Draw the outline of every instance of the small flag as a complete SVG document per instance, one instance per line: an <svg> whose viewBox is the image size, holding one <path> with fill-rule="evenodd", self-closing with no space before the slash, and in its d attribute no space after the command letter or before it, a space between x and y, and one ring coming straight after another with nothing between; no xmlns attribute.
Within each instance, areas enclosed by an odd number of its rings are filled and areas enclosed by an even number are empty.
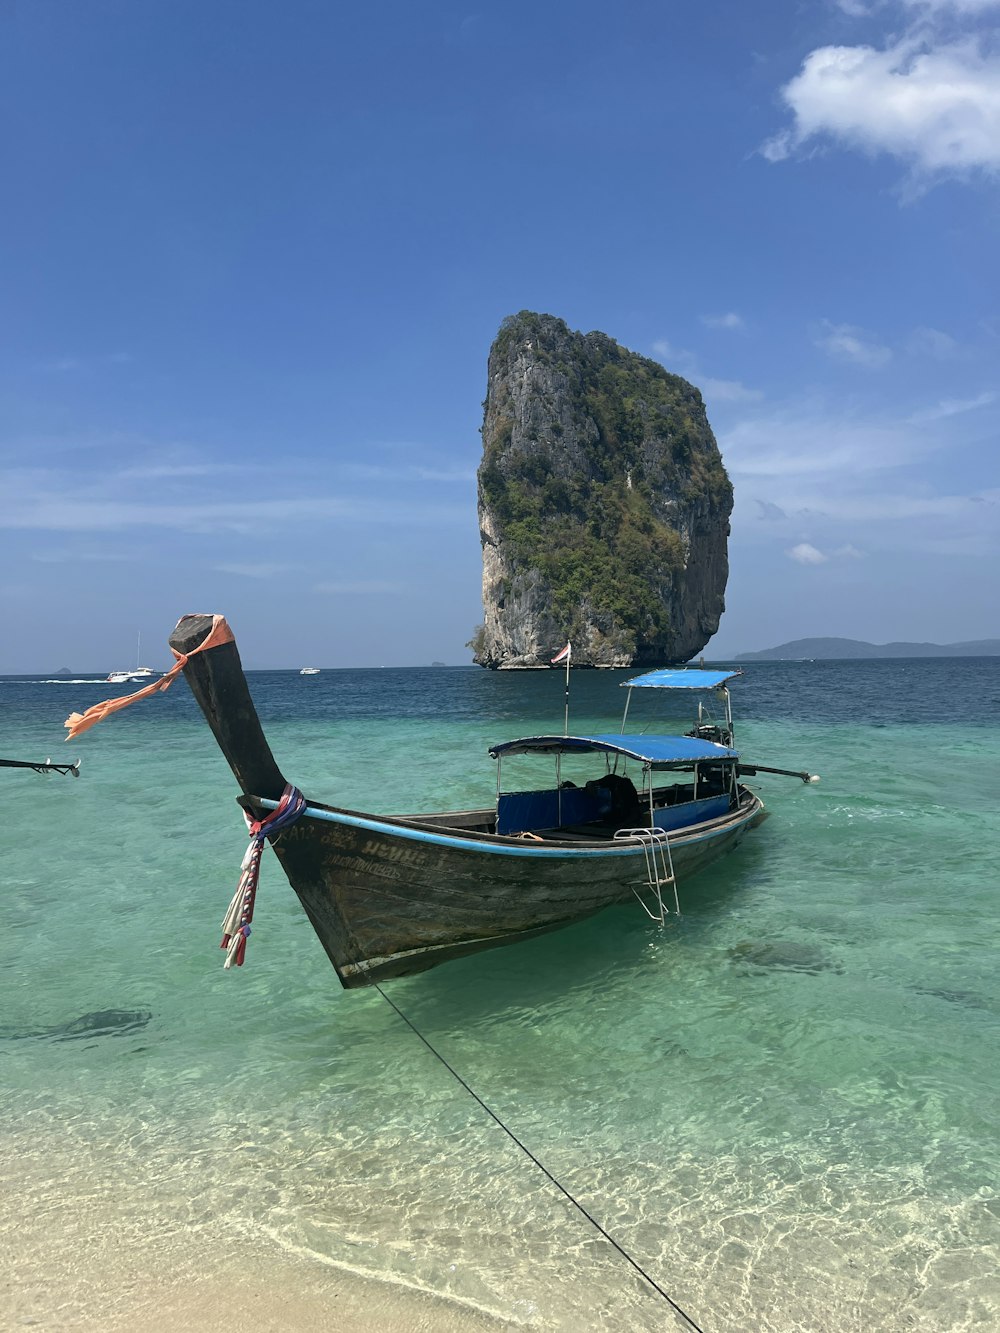
<svg viewBox="0 0 1000 1333"><path fill-rule="evenodd" d="M571 656L571 646L568 642L564 649L559 652L555 657L551 659L551 664L554 665L569 661Z"/></svg>

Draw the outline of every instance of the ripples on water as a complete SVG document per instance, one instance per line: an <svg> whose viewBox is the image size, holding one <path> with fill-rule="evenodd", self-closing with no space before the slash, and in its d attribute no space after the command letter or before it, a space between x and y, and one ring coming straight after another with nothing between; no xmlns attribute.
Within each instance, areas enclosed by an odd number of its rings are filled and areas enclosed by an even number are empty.
<svg viewBox="0 0 1000 1333"><path fill-rule="evenodd" d="M995 897L1000 868L1000 663L995 659L750 664L732 692L745 757L822 774L819 787L775 777L755 781L773 816L730 858L680 890L684 917L662 932L626 906L568 930L391 983L392 999L565 1186L706 1330L985 1329L1000 1326L1000 1229L997 1042L1000 1026ZM101 1301L85 1274L153 1235L161 1258L193 1270L265 1246L437 1292L532 1329L679 1327L667 1307L492 1123L375 992L343 992L274 861L266 860L247 967L223 974L217 932L246 842L229 772L182 683L60 749L62 716L108 695L107 685L0 681L6 757L83 756L81 780L5 773L1 1131L11 1209L0 1226L20 1253L19 1318L43 1308L47 1263L78 1275L60 1294L65 1322L95 1316ZM491 800L495 781L487 745L523 732L562 730L563 674L440 669L251 674L251 686L277 758L291 778L318 798L368 809L433 808ZM613 729L620 719L625 673L577 672L572 676L572 726ZM636 697L630 723L652 727L658 700Z"/></svg>

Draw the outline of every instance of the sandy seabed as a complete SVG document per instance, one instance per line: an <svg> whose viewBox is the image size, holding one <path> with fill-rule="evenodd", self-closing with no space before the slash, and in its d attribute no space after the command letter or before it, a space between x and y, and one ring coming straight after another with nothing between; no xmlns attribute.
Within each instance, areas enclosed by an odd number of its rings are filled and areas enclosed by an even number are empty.
<svg viewBox="0 0 1000 1333"><path fill-rule="evenodd" d="M399 1180L362 1180L345 1201L356 1227L339 1224L340 1258L322 1245L330 1229L302 1221L322 1217L325 1194L348 1188L322 1176L313 1194L308 1179L296 1194L296 1226L275 1206L251 1155L189 1148L157 1155L158 1127L144 1124L129 1141L89 1140L51 1115L29 1114L0 1143L0 1331L28 1328L86 1333L318 1333L476 1333L527 1328L562 1333L667 1333L685 1324L602 1237L540 1188L536 1198L521 1172L500 1180L493 1199L477 1194L470 1206L465 1175L457 1176L442 1198L447 1211L407 1217L409 1197ZM738 1172L722 1157L704 1175L682 1161L669 1186L675 1206L668 1251L652 1270L684 1279L673 1293L703 1328L729 1333L969 1333L997 1329L998 1217L993 1189L931 1208L921 1188L901 1198L896 1178L873 1180L860 1194L842 1167L816 1172L811 1210L769 1212L766 1201L777 1194L777 1178ZM440 1262L445 1231L465 1290L454 1295L432 1290L402 1273L380 1274L426 1248ZM606 1160L592 1181L597 1196L627 1205L631 1196L627 1163ZM662 1220L635 1220L640 1252L654 1254L664 1240ZM376 1242L387 1200L401 1226ZM296 1184L292 1169L279 1166L273 1180L283 1196ZM435 1167L438 1202L448 1172L439 1162ZM518 1226L497 1226L497 1215L518 1217ZM382 1270L372 1273L366 1262L374 1253Z"/></svg>
<svg viewBox="0 0 1000 1333"><path fill-rule="evenodd" d="M19 1134L6 1141L0 1169L0 1330L27 1328L102 1333L129 1333L133 1330L184 1333L311 1333L315 1330L335 1330L339 1333L475 1333L515 1327L507 1319L401 1282L385 1281L286 1248L265 1230L249 1232L232 1216L210 1221L203 1216L184 1220L174 1208L160 1208L141 1179L129 1181L113 1168L103 1173L78 1173L70 1134L63 1143Z"/></svg>
<svg viewBox="0 0 1000 1333"><path fill-rule="evenodd" d="M502 1212L517 1214L528 1229L489 1230L496 1220L486 1199L467 1207L458 1181L449 1214L426 1213L432 1255L437 1227L447 1231L458 1279L466 1281L469 1295L436 1291L388 1267L411 1259L421 1240L412 1220L396 1237L377 1239L387 1182L362 1184L354 1195L353 1223L339 1235L343 1248L356 1250L357 1263L312 1246L311 1206L322 1214L324 1193L336 1183L321 1180L312 1198L308 1182L297 1197L297 1225L290 1226L262 1183L258 1159L236 1150L224 1156L191 1145L186 1153L160 1151L156 1124L131 1125L127 1142L87 1132L47 1111L24 1114L17 1128L0 1137L0 1331L31 1328L89 1333L182 1333L311 1333L318 1329L350 1333L485 1333L508 1329L661 1331L677 1326L671 1314L602 1238L573 1216L566 1227L566 1203L552 1200L533 1222L525 1218L525 1200L506 1193L511 1182L501 1182ZM365 1261L376 1249L382 1270L371 1272ZM274 1183L282 1191L291 1187L280 1169ZM406 1192L394 1202L405 1222ZM550 1273L553 1246L564 1263ZM500 1309L486 1302L500 1291ZM329 1239L319 1223L319 1241Z"/></svg>
<svg viewBox="0 0 1000 1333"><path fill-rule="evenodd" d="M249 1253L226 1249L220 1237L171 1235L168 1247L161 1247L156 1235L126 1234L111 1221L91 1229L81 1217L57 1218L43 1211L12 1216L9 1199L0 1256L0 1328L72 1329L87 1333L120 1333L140 1329L168 1333L233 1333L251 1329L258 1333L307 1333L334 1329L341 1333L383 1333L400 1329L410 1333L473 1333L515 1327L507 1321L427 1293L286 1254L264 1240Z"/></svg>

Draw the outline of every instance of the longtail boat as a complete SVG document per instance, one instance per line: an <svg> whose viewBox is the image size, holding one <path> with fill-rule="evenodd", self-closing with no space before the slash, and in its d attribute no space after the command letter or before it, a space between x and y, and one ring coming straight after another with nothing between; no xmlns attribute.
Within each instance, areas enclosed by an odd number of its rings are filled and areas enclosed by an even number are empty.
<svg viewBox="0 0 1000 1333"><path fill-rule="evenodd" d="M259 847L273 835L272 847L345 988L355 988L431 968L450 959L529 938L581 920L612 904L637 899L660 922L679 905L676 886L735 848L766 813L759 796L743 784L739 753L734 747L728 682L738 671L658 670L625 682L629 690L648 687L708 692L725 704L721 722L708 720L699 702L697 725L686 735L626 734L627 704L621 733L532 736L496 744L488 752L497 762L497 803L487 808L392 816L341 808L304 797L286 781L271 752L254 706L234 638L222 616L193 615L182 618L168 641L178 662L172 672L140 695L162 688L181 669L243 793L239 798ZM504 791L501 770L505 756L539 755L555 761L555 780L531 791ZM582 786L560 781L562 759L591 755L599 772ZM240 903L238 893L226 937L252 918L252 898ZM67 726L91 725L75 714Z"/></svg>

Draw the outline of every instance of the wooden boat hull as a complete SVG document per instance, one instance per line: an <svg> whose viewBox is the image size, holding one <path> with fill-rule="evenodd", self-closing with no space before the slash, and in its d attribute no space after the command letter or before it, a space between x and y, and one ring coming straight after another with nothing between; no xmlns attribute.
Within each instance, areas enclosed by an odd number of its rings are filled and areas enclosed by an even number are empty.
<svg viewBox="0 0 1000 1333"><path fill-rule="evenodd" d="M646 853L637 843L540 843L483 835L454 836L432 827L385 820L358 813L314 806L273 845L277 857L345 987L366 986L383 979L425 970L449 959L520 940L576 922L648 888ZM735 847L766 814L756 795L746 791L739 810L670 836L673 866L681 884Z"/></svg>
<svg viewBox="0 0 1000 1333"><path fill-rule="evenodd" d="M424 970L452 958L509 943L581 920L648 887L647 855L639 841L572 839L561 829L557 840L524 840L487 831L494 811L381 817L312 803L299 821L284 829L271 845L345 987L363 987L387 978ZM187 616L179 622L170 640L193 692L243 792L242 804L259 818L278 803L287 782L270 751L252 701L234 641L200 648L213 632L212 616ZM732 849L766 814L756 794L741 786L737 806L724 815L668 833L674 868L681 883Z"/></svg>

